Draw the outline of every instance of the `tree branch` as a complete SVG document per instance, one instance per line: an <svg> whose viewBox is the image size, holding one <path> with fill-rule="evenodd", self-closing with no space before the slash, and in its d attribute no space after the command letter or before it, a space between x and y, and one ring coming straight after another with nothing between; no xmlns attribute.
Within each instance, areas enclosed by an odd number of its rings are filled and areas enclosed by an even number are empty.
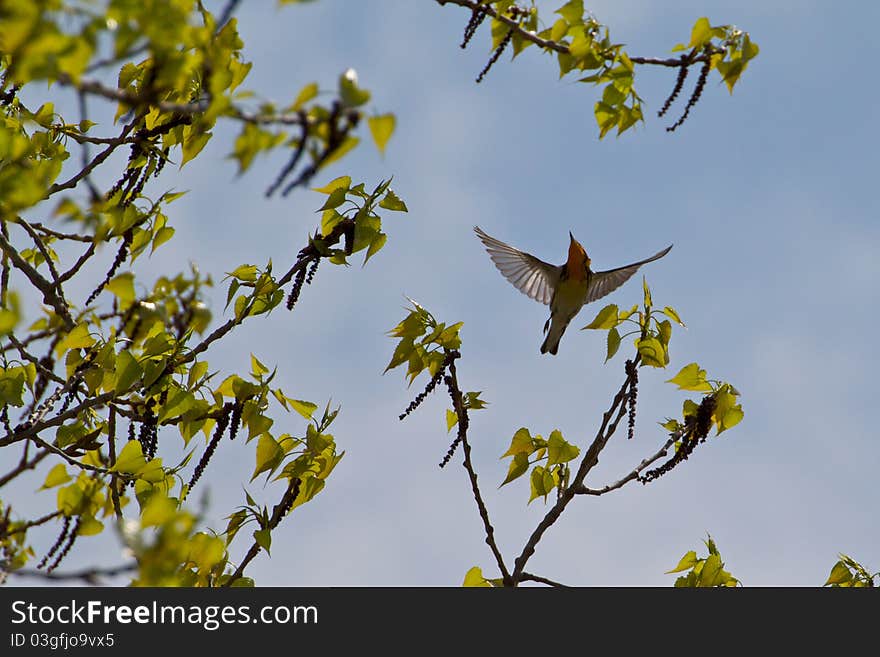
<svg viewBox="0 0 880 657"><path fill-rule="evenodd" d="M275 529L290 510L298 495L300 490L301 481L298 477L289 481L287 490L279 503L275 505L272 516L270 519L267 527L270 531ZM232 575L221 585L224 587L231 587L233 583L242 577L245 569L250 562L257 556L261 549L260 545L254 540L246 555Z"/></svg>
<svg viewBox="0 0 880 657"><path fill-rule="evenodd" d="M525 29L514 19L498 12L490 3L479 0L435 0L440 5L452 4L473 10L479 10L503 23L520 36L544 49L563 54L571 54L568 46L562 43L540 37L534 32ZM683 65L681 57L663 58L630 56L629 58L634 64L653 65L678 68ZM693 52L686 61L687 65L708 60L710 55L706 53L699 53Z"/></svg>
<svg viewBox="0 0 880 657"><path fill-rule="evenodd" d="M27 531L31 528L44 524L63 514L61 510L57 510L47 514L31 521L24 522L13 530L2 534L2 536L11 536L18 533L22 533Z"/></svg>
<svg viewBox="0 0 880 657"><path fill-rule="evenodd" d="M609 409L603 415L602 422L596 436L585 454L571 484L560 495L554 505L537 526L528 539L520 555L515 561L515 566L512 576L514 583L520 581L526 564L535 551L536 546L548 529L554 524L581 486L590 470L598 463L598 457L617 427L627 408L625 403L631 383L632 376L628 374L614 398ZM637 366L640 359L638 355L633 362Z"/></svg>
<svg viewBox="0 0 880 657"><path fill-rule="evenodd" d="M29 427L20 429L9 434L0 439L0 448L4 447L11 444L34 437L40 432L50 427L62 424L67 420L75 417L81 412L86 409L105 404L116 396L116 392L106 392L95 397L91 397L86 399L77 406L57 415L51 419L46 421L38 420Z"/></svg>
<svg viewBox="0 0 880 657"><path fill-rule="evenodd" d="M47 192L47 197L66 189L72 189L83 179L88 177L92 171L107 159L117 148L125 143L128 136L141 117L139 116L125 126L119 136L110 140L107 148L102 151L76 174L64 183L57 183L52 185Z"/></svg>
<svg viewBox="0 0 880 657"><path fill-rule="evenodd" d="M449 363L450 391L454 409L458 418L459 437L464 453L463 465L468 473L473 493L483 524L486 537L485 541L491 550L500 570L505 586L512 585L511 576L504 562L503 557L494 538L494 529L491 523L488 511L479 489L477 476L471 460L471 448L467 438L467 431L468 423L467 410L464 406L461 391L458 384L454 358L451 358Z"/></svg>
<svg viewBox="0 0 880 657"><path fill-rule="evenodd" d="M51 453L48 451L44 450L29 460L23 460L13 469L5 475L0 478L0 489L2 487L25 471L32 469Z"/></svg>
<svg viewBox="0 0 880 657"><path fill-rule="evenodd" d="M137 571L137 563L131 563L107 568L91 568L78 571L62 572L48 572L41 570L31 570L25 569L9 571L10 575L25 577L30 577L53 581L62 581L81 580L88 584L95 585L100 585L100 577L112 577L131 572Z"/></svg>
<svg viewBox="0 0 880 657"><path fill-rule="evenodd" d="M66 305L56 292L55 286L47 280L26 261L20 255L18 251L0 231L0 247L15 267L24 273L33 286L43 293L43 301L54 309L56 313L64 322L69 331L74 327L74 322Z"/></svg>
<svg viewBox="0 0 880 657"><path fill-rule="evenodd" d="M581 494L598 496L620 488L631 481L636 479L647 467L661 458L667 455L669 449L676 441L680 439L684 431L680 431L671 436L656 453L644 459L630 472L625 476L613 483L598 489L589 488L582 484L575 489L575 494Z"/></svg>
<svg viewBox="0 0 880 657"><path fill-rule="evenodd" d="M547 578L529 573L523 572L520 576L519 581L532 581L545 584L552 587L559 587L566 588L569 586Z"/></svg>

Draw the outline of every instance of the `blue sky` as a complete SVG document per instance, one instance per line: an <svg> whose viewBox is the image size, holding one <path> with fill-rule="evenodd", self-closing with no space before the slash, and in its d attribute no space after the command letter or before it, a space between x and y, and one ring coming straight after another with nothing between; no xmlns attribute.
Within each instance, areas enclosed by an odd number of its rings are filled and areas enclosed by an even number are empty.
<svg viewBox="0 0 880 657"><path fill-rule="evenodd" d="M685 394L662 382L692 360L741 391L744 423L701 447L687 463L647 487L635 484L601 498L577 499L541 542L528 570L566 583L586 585L671 585L674 577L662 574L711 532L730 570L746 585L820 585L841 551L880 569L875 476L880 466L870 374L876 322L880 237L874 181L877 165L874 70L873 27L880 17L876 3L717 1L600 1L590 8L632 55L657 56L685 40L698 16L747 29L762 49L731 97L714 73L699 104L676 134L666 133L682 102L663 120L654 116L675 81L670 70L641 69L636 80L649 120L633 132L599 141L593 116L594 88L558 78L555 61L530 48L512 64L505 55L480 86L473 81L488 57L488 26L482 28L467 51L458 48L468 11L427 1L323 1L277 10L272 2L242 3L238 23L254 68L245 86L282 102L311 80L331 90L340 72L352 66L372 94L371 109L396 112L399 127L383 159L369 143L318 176L318 184L345 173L370 185L390 176L411 212L386 216L387 247L363 269L322 266L292 315L281 310L252 323L208 355L213 369L247 371L251 352L279 371L278 382L290 396L343 405L333 431L345 457L318 498L293 513L275 533L271 559L262 554L248 569L259 585L457 585L473 564L496 574L460 460L441 471L437 466L449 444L443 416L449 400L437 393L403 423L396 418L425 381L407 388L401 371L381 375L394 347L384 333L403 317L406 293L445 321L464 321L460 381L492 404L471 417L470 441L501 549L512 560L548 507L529 499L525 479L499 490L508 463L499 458L521 425L546 436L555 428L584 448L621 380L623 355L604 366L604 333L579 331L606 302L628 307L642 298L638 277L575 319L555 358L538 354L546 308L522 296L499 275L470 229L477 223L490 234L552 262L563 261L570 231L583 243L598 270L626 264L674 242L672 253L644 269L658 305L674 305L689 327L673 334L669 371L642 369L636 439L615 436L587 483L597 487L618 479L665 440L656 422L679 414ZM157 184L192 191L170 208L177 238L154 255L143 271L184 270L191 259L217 280L240 263L290 263L317 221L321 197L306 190L268 201L262 195L285 158L262 160L242 178L228 159L233 132L220 128L201 158ZM244 499L240 485L253 471L252 447L228 443L201 481L212 525ZM123 558L110 540L89 539L95 547L66 561L67 568ZM280 493L255 481L248 489L270 504ZM302 433L302 421L279 413L275 426ZM211 306L219 320L225 291L219 286ZM547 21L558 3L538 2Z"/></svg>

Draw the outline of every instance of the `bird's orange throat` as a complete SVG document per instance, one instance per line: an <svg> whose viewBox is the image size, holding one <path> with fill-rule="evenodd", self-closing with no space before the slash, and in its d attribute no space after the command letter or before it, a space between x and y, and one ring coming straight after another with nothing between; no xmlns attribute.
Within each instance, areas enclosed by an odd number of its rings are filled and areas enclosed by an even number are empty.
<svg viewBox="0 0 880 657"><path fill-rule="evenodd" d="M583 282L587 277L587 272L590 262L590 260L581 244L572 238L570 243L567 263L566 264L566 270L567 278Z"/></svg>

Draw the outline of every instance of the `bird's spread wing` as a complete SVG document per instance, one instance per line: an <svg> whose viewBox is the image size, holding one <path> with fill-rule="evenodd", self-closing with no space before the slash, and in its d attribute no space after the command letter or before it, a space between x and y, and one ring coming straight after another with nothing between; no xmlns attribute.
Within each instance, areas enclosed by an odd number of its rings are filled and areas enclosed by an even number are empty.
<svg viewBox="0 0 880 657"><path fill-rule="evenodd" d="M546 305L551 302L555 283L558 279L561 267L549 264L529 254L518 250L488 235L478 227L473 228L485 246L491 258L503 276L519 290L531 298Z"/></svg>
<svg viewBox="0 0 880 657"><path fill-rule="evenodd" d="M632 264L617 268L612 270L600 272L595 272L592 277L588 295L586 302L590 302L595 301L605 296L618 288L625 282L643 265L661 258L671 250L672 244L651 257Z"/></svg>

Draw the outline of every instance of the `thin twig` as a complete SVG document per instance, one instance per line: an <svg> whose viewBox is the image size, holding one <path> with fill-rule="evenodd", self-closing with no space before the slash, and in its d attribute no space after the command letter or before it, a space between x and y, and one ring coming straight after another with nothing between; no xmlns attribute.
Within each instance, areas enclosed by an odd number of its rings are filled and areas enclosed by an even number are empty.
<svg viewBox="0 0 880 657"><path fill-rule="evenodd" d="M27 470L33 469L52 452L44 450L29 460L22 462L20 462L18 466L0 478L0 489L9 482L19 476L23 472Z"/></svg>
<svg viewBox="0 0 880 657"><path fill-rule="evenodd" d="M681 438L683 432L677 432L670 437L657 452L641 461L634 469L625 476L613 483L598 489L589 488L583 485L576 488L574 493L581 494L599 496L620 488L631 481L635 480L646 468L661 458L667 455L669 449L675 442Z"/></svg>
<svg viewBox="0 0 880 657"><path fill-rule="evenodd" d="M32 228L38 231L61 240L72 240L90 243L95 240L91 237L85 236L78 234L63 233L49 228L41 223L34 222L30 224ZM18 219L13 220L17 221Z"/></svg>
<svg viewBox="0 0 880 657"><path fill-rule="evenodd" d="M39 419L35 421L29 426L18 430L1 438L0 439L0 448L4 447L11 444L34 437L40 432L50 427L62 424L67 420L75 417L81 412L89 408L102 405L113 399L118 394L114 391L103 393L95 397L91 397L87 398L78 405L46 421Z"/></svg>
<svg viewBox="0 0 880 657"><path fill-rule="evenodd" d="M21 569L8 572L11 575L25 577L32 577L55 581L64 581L81 580L89 584L94 585L100 584L100 577L113 577L138 570L136 562L107 568L91 568L78 571L62 572L47 572L39 570Z"/></svg>
<svg viewBox="0 0 880 657"><path fill-rule="evenodd" d="M6 533L5 536L11 536L15 534L25 532L32 528L46 523L62 515L62 511L58 510L52 512L33 520L22 523L13 530Z"/></svg>
<svg viewBox="0 0 880 657"><path fill-rule="evenodd" d="M74 327L74 322L66 305L56 292L55 285L47 280L26 261L22 258L17 249L7 240L6 236L0 233L0 247L15 267L23 273L34 286L43 293L43 301L54 309L56 313L63 321L69 331Z"/></svg>
<svg viewBox="0 0 880 657"><path fill-rule="evenodd" d="M23 358L33 363L38 371L50 379L61 385L65 384L66 380L62 378L49 369L44 366L38 358L26 351L25 345L21 342L10 332L7 337Z"/></svg>
<svg viewBox="0 0 880 657"><path fill-rule="evenodd" d="M464 455L463 464L468 474L471 484L474 497L483 523L486 536L486 542L493 554L500 570L505 586L512 583L511 576L504 562L503 557L494 538L494 529L491 523L488 511L479 489L477 475L471 460L471 448L466 436L467 418L467 410L464 406L461 391L458 384L454 360L451 358L449 365L449 374L452 382L451 393L454 409L458 418L458 423L461 430L460 435Z"/></svg>
<svg viewBox="0 0 880 657"><path fill-rule="evenodd" d="M107 148L102 151L76 174L66 181L62 183L57 183L51 186L46 195L50 196L60 191L67 189L72 189L83 179L90 175L90 173L108 158L117 148L125 143L128 136L135 126L142 119L139 114L134 120L125 125L119 136L111 140Z"/></svg>
<svg viewBox="0 0 880 657"><path fill-rule="evenodd" d="M34 442L43 448L63 458L69 463L74 466L100 474L107 475L111 475L115 474L111 470L82 462L75 458L69 455L61 449L52 444L47 442L35 435L31 437Z"/></svg>
<svg viewBox="0 0 880 657"><path fill-rule="evenodd" d="M60 281L64 282L72 278L89 259L93 256L96 251L97 242L93 240L85 251L68 271L61 275Z"/></svg>
<svg viewBox="0 0 880 657"><path fill-rule="evenodd" d="M273 513L266 528L273 531L280 523L289 511L299 494L301 481L298 477L289 481L287 490L279 503L274 506ZM232 575L223 583L222 587L231 587L233 583L242 577L245 569L250 562L257 556L261 549L260 545L254 540L246 555Z"/></svg>
<svg viewBox="0 0 880 657"><path fill-rule="evenodd" d="M35 230L27 221L18 216L16 223L24 228L35 244L46 262L56 288L57 292L61 298L62 302L67 303L64 297L58 272L46 246Z"/></svg>
<svg viewBox="0 0 880 657"><path fill-rule="evenodd" d="M544 584L548 586L566 588L569 586L547 578L529 573L523 572L520 576L519 581L532 581Z"/></svg>
<svg viewBox="0 0 880 657"><path fill-rule="evenodd" d="M87 95L81 91L78 91L78 104L81 122L86 121L88 116L87 107ZM81 167L86 168L89 164L91 156L88 142L80 142L81 148ZM84 179L93 200L98 200L101 196L97 188L88 175Z"/></svg>

